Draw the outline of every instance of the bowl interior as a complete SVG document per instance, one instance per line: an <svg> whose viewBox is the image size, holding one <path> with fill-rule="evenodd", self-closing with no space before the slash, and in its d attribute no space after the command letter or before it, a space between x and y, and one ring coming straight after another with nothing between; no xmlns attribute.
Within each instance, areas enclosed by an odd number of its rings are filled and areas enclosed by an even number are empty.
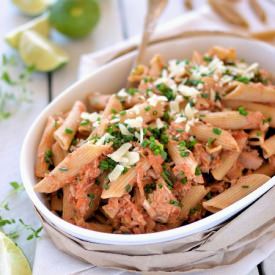
<svg viewBox="0 0 275 275"><path fill-rule="evenodd" d="M177 228L161 232L131 236L133 235L111 234L92 231L75 226L66 222L49 211L45 204L43 195L33 192L33 186L36 182L34 171L35 157L38 144L48 116L71 107L76 100L85 100L86 96L95 91L108 94L116 92L125 85L135 54L136 53L132 52L115 60L99 69L84 79L76 83L67 89L61 94L49 105L45 108L33 124L28 133L24 141L21 154L21 171L22 177L27 193L37 209L43 216L47 220L61 230L81 239L93 242L112 244L139 245L167 241L190 235L212 227L228 219L255 200L274 185L274 180L272 179L249 195L225 209L219 212L194 223ZM157 53L162 55L167 60L177 58L181 59L190 58L194 50L204 52L212 46L217 45L236 48L239 57L245 59L248 63L258 62L261 67L266 69L271 72L275 71L275 65L271 57L275 55L275 49L264 43L247 39L225 35L211 35L207 34L193 37L164 42L151 46L148 50L145 59L147 63L153 55Z"/></svg>

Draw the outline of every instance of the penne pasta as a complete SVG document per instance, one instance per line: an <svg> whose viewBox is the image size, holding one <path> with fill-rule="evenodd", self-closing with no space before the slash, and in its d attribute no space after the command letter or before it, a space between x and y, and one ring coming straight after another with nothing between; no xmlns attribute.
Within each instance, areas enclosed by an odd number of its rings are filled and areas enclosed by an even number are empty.
<svg viewBox="0 0 275 275"><path fill-rule="evenodd" d="M86 107L85 106L81 101L77 101L74 105L61 127L60 127L55 131L54 136L54 137L59 144L63 150L68 150L74 137L79 125L81 113L86 111Z"/></svg>
<svg viewBox="0 0 275 275"><path fill-rule="evenodd" d="M177 174L181 172L184 172L187 177L187 178L191 179L195 177L195 172L198 165L197 161L194 158L192 152L188 151L188 156L182 157L180 154L179 149L177 146L177 142L173 141L174 140L169 140L167 146L168 151L171 158L175 164L174 172Z"/></svg>
<svg viewBox="0 0 275 275"><path fill-rule="evenodd" d="M52 163L52 146L54 142L54 136L53 138L54 133L59 126L60 126L59 122L55 120L51 115L48 119L47 123L40 142L38 147L36 163L35 168L35 175L40 178L44 177L49 171L49 167Z"/></svg>
<svg viewBox="0 0 275 275"><path fill-rule="evenodd" d="M121 175L118 179L114 181L109 183L109 185L107 189L103 190L101 197L103 199L111 198L116 197L120 197L127 193L127 189L131 189L132 187L135 183L137 179L137 174L136 167L131 167L126 173ZM149 163L146 159L142 159L144 160L141 160L140 164L143 169L142 169L145 173L150 167Z"/></svg>
<svg viewBox="0 0 275 275"><path fill-rule="evenodd" d="M264 153L264 157L267 158L268 158L273 155L275 154L275 135L274 135L269 138L265 140L261 147L262 147Z"/></svg>
<svg viewBox="0 0 275 275"><path fill-rule="evenodd" d="M52 150L53 160L54 166L56 166L67 156L68 152L62 149L59 144L60 143L56 142L52 145Z"/></svg>
<svg viewBox="0 0 275 275"><path fill-rule="evenodd" d="M257 112L250 112L245 115L245 116L236 111L224 111L222 112L208 113L204 115L201 119L205 122L210 123L211 125L225 129L235 130L244 129L258 129L263 120L263 116L261 113Z"/></svg>
<svg viewBox="0 0 275 275"><path fill-rule="evenodd" d="M50 207L52 211L62 211L63 207L62 206L62 198L58 196L56 192L54 193L52 193L51 196Z"/></svg>
<svg viewBox="0 0 275 275"><path fill-rule="evenodd" d="M259 174L263 174L270 177L274 175L275 171L275 167L269 163L264 163L261 167L256 170L255 169L255 173Z"/></svg>
<svg viewBox="0 0 275 275"><path fill-rule="evenodd" d="M234 151L223 151L223 154L222 152L221 157L219 165L212 170L211 172L213 176L216 180L222 180L224 177L229 171L237 160L240 154L240 152Z"/></svg>
<svg viewBox="0 0 275 275"><path fill-rule="evenodd" d="M233 137L228 131L213 127L212 126L199 123L196 123L190 127L190 133L200 140L206 142L210 139L211 139L215 140L215 144L217 145L221 145L225 150L235 151L239 151L239 148L236 141Z"/></svg>
<svg viewBox="0 0 275 275"><path fill-rule="evenodd" d="M212 56L217 56L219 59L224 60L235 60L237 58L236 51L234 48L227 48L216 46L215 46L211 48L208 53Z"/></svg>
<svg viewBox="0 0 275 275"><path fill-rule="evenodd" d="M263 104L250 102L246 101L239 101L231 100L227 100L223 102L223 103L225 107L229 107L234 109L238 109L241 106L245 108L246 110L251 111L256 111L260 112L268 118L271 118L270 123L269 121L270 126L275 127L275 108L271 106Z"/></svg>
<svg viewBox="0 0 275 275"><path fill-rule="evenodd" d="M186 194L183 198L181 202L182 206L181 211L181 217L186 219L188 217L190 210L200 204L208 192L207 188L201 185L197 185L199 186L192 186L191 188Z"/></svg>
<svg viewBox="0 0 275 275"><path fill-rule="evenodd" d="M73 222L74 224L75 210L73 203L73 200L70 191L70 185L67 185L63 187L63 199L62 210L63 210L62 214L62 218L67 221L69 222Z"/></svg>
<svg viewBox="0 0 275 275"><path fill-rule="evenodd" d="M112 95L109 99L105 109L104 110L101 118L101 122L99 126L93 130L89 138L95 136L99 136L99 137L103 135L109 123L109 117L112 115L113 111L118 112L120 112L122 109L123 108L121 103L117 97L116 95Z"/></svg>
<svg viewBox="0 0 275 275"><path fill-rule="evenodd" d="M252 192L265 183L271 178L267 176L262 174L250 174L252 175L244 176L238 179L237 183L232 186L228 189L226 190L222 193L210 200L203 202L203 207L210 212L214 213L219 211L223 209L237 201L243 198L247 195Z"/></svg>
<svg viewBox="0 0 275 275"><path fill-rule="evenodd" d="M248 143L253 146L262 146L264 142L265 137L265 133L264 131L256 130L251 130L253 131L249 132L248 139Z"/></svg>
<svg viewBox="0 0 275 275"><path fill-rule="evenodd" d="M264 85L260 83L254 84L256 83L250 84L245 84L239 83L239 85L233 90L224 97L224 100L239 100L266 103L274 103L275 101L275 87L273 86L264 86Z"/></svg>
<svg viewBox="0 0 275 275"><path fill-rule="evenodd" d="M88 143L86 143L70 154L60 163L45 177L37 184L34 187L35 191L45 193L51 193L65 186L72 177L76 176L81 168L87 164L91 163L92 161L96 159L103 154L107 152L110 147L109 145L103 145L99 146Z"/></svg>
<svg viewBox="0 0 275 275"><path fill-rule="evenodd" d="M112 95L106 95L98 93L92 93L92 94L88 96L88 103L91 110L96 111L100 111L104 110L111 96Z"/></svg>

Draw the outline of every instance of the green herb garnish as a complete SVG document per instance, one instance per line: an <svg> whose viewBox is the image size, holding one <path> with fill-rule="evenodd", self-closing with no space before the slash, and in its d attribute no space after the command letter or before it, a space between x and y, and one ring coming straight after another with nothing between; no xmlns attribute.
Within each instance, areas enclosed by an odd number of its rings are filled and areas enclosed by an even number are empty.
<svg viewBox="0 0 275 275"><path fill-rule="evenodd" d="M222 130L218 128L214 128L213 127L212 132L217 135L221 135L222 131Z"/></svg>
<svg viewBox="0 0 275 275"><path fill-rule="evenodd" d="M248 113L244 107L242 106L241 105L238 109L239 114L243 116L247 116L248 114Z"/></svg>

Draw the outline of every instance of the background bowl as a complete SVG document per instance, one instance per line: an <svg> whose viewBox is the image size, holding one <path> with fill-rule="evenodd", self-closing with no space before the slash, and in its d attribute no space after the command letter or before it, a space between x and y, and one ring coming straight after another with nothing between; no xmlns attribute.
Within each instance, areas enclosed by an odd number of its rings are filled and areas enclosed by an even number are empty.
<svg viewBox="0 0 275 275"><path fill-rule="evenodd" d="M32 186L37 182L34 173L35 158L38 144L49 115L69 109L77 99L85 100L86 96L94 91L108 94L116 92L125 85L135 54L136 53L132 52L117 59L105 65L84 79L76 83L67 89L45 108L33 124L27 134L24 141L21 153L20 166L22 178L26 191L34 205L43 217L61 231L86 241L98 243L120 245L140 245L164 242L184 237L213 227L225 221L246 207L275 185L275 179L273 178L252 193L228 207L199 221L173 229L161 232L135 235L130 235L103 233L85 229L71 224L63 220L51 212L47 207L43 194L35 193ZM275 56L275 48L262 42L247 39L228 35L208 34L202 34L202 35L164 42L151 46L147 52L146 61L149 61L152 56L156 53L163 55L166 60L176 58L190 58L194 50L204 52L214 45L236 48L237 52L239 58L244 58L248 63L258 62L260 66L272 72L275 72L275 64L272 57Z"/></svg>

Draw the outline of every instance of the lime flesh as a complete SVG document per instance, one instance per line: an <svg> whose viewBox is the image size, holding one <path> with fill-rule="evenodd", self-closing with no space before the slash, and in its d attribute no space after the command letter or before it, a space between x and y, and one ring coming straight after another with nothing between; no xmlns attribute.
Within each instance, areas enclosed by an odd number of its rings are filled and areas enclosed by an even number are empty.
<svg viewBox="0 0 275 275"><path fill-rule="evenodd" d="M78 38L83 37L87 35L91 32L98 22L100 17L100 11L99 6L96 0L60 0L55 2L50 8L50 15L49 19L53 27L57 29L60 32L70 37L74 38Z"/></svg>
<svg viewBox="0 0 275 275"><path fill-rule="evenodd" d="M33 66L38 71L46 72L55 70L59 67L68 62L68 57L66 53L60 48L51 42L46 38L34 31L27 31L22 34L19 45L19 52L21 57L25 64L29 66Z"/></svg>
<svg viewBox="0 0 275 275"><path fill-rule="evenodd" d="M45 11L48 7L50 3L50 1L48 0L12 0L15 5L25 14L32 16L38 15Z"/></svg>
<svg viewBox="0 0 275 275"><path fill-rule="evenodd" d="M31 270L28 262L26 258L20 248L13 243L5 234L0 231L0 274L11 275L31 275Z"/></svg>
<svg viewBox="0 0 275 275"><path fill-rule="evenodd" d="M22 33L28 30L32 30L46 37L48 37L50 29L50 23L49 25L48 15L43 15L15 29L9 33L7 35L5 39L9 44L11 46L15 48L19 48L19 43Z"/></svg>

